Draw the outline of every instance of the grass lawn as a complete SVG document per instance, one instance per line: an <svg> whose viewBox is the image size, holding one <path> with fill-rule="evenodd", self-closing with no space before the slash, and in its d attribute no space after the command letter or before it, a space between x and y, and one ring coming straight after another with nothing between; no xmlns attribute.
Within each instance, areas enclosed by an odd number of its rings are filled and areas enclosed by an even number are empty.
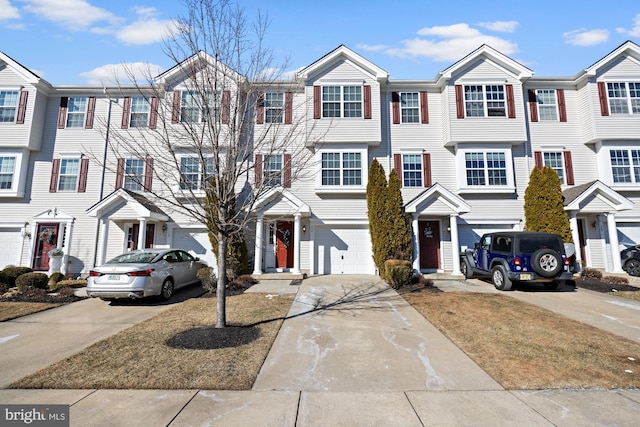
<svg viewBox="0 0 640 427"><path fill-rule="evenodd" d="M26 302L0 302L0 322L9 320L41 311L56 307L62 305L59 303L48 303Z"/></svg>
<svg viewBox="0 0 640 427"><path fill-rule="evenodd" d="M506 389L585 388L640 388L640 344L619 337L551 312L503 295L467 293L438 293L419 291L402 293L403 297Z"/></svg>
<svg viewBox="0 0 640 427"><path fill-rule="evenodd" d="M186 301L146 321L91 346L79 353L14 383L9 388L116 389L207 389L246 390L251 388L293 300L293 296L277 296L255 293L248 293L227 297L227 323L231 326L224 329L214 329L216 298L197 298ZM251 327L262 320L266 322Z"/></svg>

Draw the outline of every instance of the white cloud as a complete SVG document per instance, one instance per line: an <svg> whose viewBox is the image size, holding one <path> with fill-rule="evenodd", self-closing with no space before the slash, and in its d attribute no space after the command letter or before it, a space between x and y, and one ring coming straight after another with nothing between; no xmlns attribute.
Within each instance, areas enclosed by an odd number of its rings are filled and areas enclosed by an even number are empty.
<svg viewBox="0 0 640 427"><path fill-rule="evenodd" d="M168 36L175 27L175 22L171 20L158 20L153 18L145 21L140 20L123 27L116 32L116 38L125 44L134 45L142 45L151 44L159 41Z"/></svg>
<svg viewBox="0 0 640 427"><path fill-rule="evenodd" d="M9 0L0 0L0 21L5 20L16 19L20 18L20 14L18 9L12 5Z"/></svg>
<svg viewBox="0 0 640 427"><path fill-rule="evenodd" d="M383 45L377 44L379 45L371 45L360 43L355 45L357 48L365 51L372 52L385 51L383 50L389 49L389 46Z"/></svg>
<svg viewBox="0 0 640 427"><path fill-rule="evenodd" d="M426 27L419 30L418 35L427 37L402 40L403 46L398 48L390 48L386 50L387 54L400 57L424 57L443 62L456 61L482 45L486 44L506 55L512 54L518 51L517 43L495 36L487 35L465 23L460 23L448 26L442 26Z"/></svg>
<svg viewBox="0 0 640 427"><path fill-rule="evenodd" d="M624 28L618 28L615 30L619 33L624 34L631 37L640 37L640 14L637 14L634 19L634 27L630 30L628 30Z"/></svg>
<svg viewBox="0 0 640 427"><path fill-rule="evenodd" d="M608 40L609 36L609 30L599 29L589 30L583 29L579 29L568 32L562 33L565 39L565 43L573 45L582 46L590 46L604 43Z"/></svg>
<svg viewBox="0 0 640 427"><path fill-rule="evenodd" d="M146 83L149 79L158 75L164 70L162 66L140 62L134 62L136 63L108 64L96 68L90 71L81 73L80 76L86 79L88 84L104 84L129 83L135 81Z"/></svg>
<svg viewBox="0 0 640 427"><path fill-rule="evenodd" d="M479 23L478 25L489 30L497 32L513 33L519 23L516 21L495 21L493 22L489 22Z"/></svg>
<svg viewBox="0 0 640 427"><path fill-rule="evenodd" d="M80 31L85 30L95 23L102 22L107 22L111 24L116 24L122 20L105 9L94 6L83 0L24 0L26 4L24 10L39 16L41 18L55 23L65 27L68 31Z"/></svg>

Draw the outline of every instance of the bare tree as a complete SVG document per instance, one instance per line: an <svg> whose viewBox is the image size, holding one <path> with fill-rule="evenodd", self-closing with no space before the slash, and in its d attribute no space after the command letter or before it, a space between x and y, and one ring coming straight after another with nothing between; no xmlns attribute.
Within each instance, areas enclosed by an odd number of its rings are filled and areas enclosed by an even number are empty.
<svg viewBox="0 0 640 427"><path fill-rule="evenodd" d="M164 44L165 52L176 66L143 84L135 83L135 90L150 106L149 127L139 127L131 126L111 126L110 149L120 158L122 153L142 159L153 158L153 188L144 188L157 202L208 226L210 233L215 233L217 242L217 328L226 327L226 311L225 296L228 246L231 238L246 230L256 201L267 191L287 180L302 179L311 157L305 139L310 134L304 125L304 114L295 114L296 110L305 110L304 104L292 107L296 81L282 79L285 64L276 64L273 52L264 45L265 34L270 22L260 13L252 24L248 22L245 11L229 0L184 0L186 14L177 20L178 25ZM257 152L263 160L277 153L286 153L283 169L287 176L266 176L260 163L255 161ZM185 164L182 157L189 154L191 163ZM256 126L256 112L264 118ZM276 94L274 99L265 99L265 94ZM124 94L127 87L121 86L119 90ZM124 109L133 108L125 102Z"/></svg>

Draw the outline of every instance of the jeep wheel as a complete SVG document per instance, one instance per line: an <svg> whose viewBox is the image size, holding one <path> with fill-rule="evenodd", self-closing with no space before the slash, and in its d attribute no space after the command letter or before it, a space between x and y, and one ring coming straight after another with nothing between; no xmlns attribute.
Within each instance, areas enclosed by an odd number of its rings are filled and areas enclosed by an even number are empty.
<svg viewBox="0 0 640 427"><path fill-rule="evenodd" d="M504 268L504 267L498 265L491 270L492 274L492 281L496 289L506 291L511 289L512 285L512 281L508 277Z"/></svg>
<svg viewBox="0 0 640 427"><path fill-rule="evenodd" d="M532 256L532 264L533 270L541 276L547 278L553 277L560 273L562 266L561 258L557 252L551 249L538 249Z"/></svg>
<svg viewBox="0 0 640 427"><path fill-rule="evenodd" d="M463 260L461 264L461 271L465 278L465 279L469 279L473 277L473 273L468 261L467 260Z"/></svg>

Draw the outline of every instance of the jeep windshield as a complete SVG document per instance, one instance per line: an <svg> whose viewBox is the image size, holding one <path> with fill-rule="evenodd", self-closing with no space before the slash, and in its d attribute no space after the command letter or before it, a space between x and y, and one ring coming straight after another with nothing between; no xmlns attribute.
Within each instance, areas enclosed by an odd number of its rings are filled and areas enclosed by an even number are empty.
<svg viewBox="0 0 640 427"><path fill-rule="evenodd" d="M563 244L560 239L540 237L542 238L529 237L525 238L519 239L518 243L519 247L517 253L532 253L539 249L551 249L559 253L563 253Z"/></svg>

